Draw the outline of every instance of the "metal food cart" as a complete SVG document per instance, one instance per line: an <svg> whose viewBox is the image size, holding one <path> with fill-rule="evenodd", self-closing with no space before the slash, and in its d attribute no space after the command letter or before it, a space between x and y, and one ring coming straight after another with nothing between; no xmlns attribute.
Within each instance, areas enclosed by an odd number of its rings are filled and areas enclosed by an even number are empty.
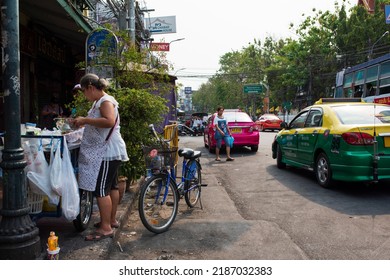
<svg viewBox="0 0 390 280"><path fill-rule="evenodd" d="M62 217L61 197L58 204L54 210L50 209L46 210L43 207L44 200L44 196L35 194L30 190L28 193L28 203L30 207L30 215L33 221L43 217ZM91 219L93 206L93 193L85 190L79 189L80 207L80 211L73 223L75 227L78 231L82 231L86 229ZM67 147L70 153L71 160L74 172L77 178L78 170L78 154L80 145L80 141L68 143ZM22 135L21 137L25 139L38 139L41 141L44 139L58 139L60 142L61 151L61 155L63 154L64 142L66 139L64 135ZM50 154L50 147L45 147L44 151L46 159L49 160Z"/></svg>

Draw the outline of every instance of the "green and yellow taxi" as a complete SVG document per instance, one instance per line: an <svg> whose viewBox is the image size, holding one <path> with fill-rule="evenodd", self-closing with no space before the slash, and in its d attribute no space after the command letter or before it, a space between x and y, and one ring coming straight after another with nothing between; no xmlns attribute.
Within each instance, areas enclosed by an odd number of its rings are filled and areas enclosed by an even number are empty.
<svg viewBox="0 0 390 280"><path fill-rule="evenodd" d="M300 111L289 124L281 123L282 130L278 132L272 145L272 156L277 162L277 167L282 169L289 165L314 171L319 184L324 187L331 187L335 181L362 182L377 182L381 180L390 179L390 105L363 102L359 99L321 99L314 104Z"/></svg>

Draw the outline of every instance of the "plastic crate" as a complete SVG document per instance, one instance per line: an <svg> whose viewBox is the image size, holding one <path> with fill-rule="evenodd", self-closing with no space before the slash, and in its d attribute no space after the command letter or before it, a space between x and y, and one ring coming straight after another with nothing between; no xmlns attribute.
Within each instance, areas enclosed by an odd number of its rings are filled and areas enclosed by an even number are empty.
<svg viewBox="0 0 390 280"><path fill-rule="evenodd" d="M27 199L28 205L30 209L30 214L37 214L42 212L43 207L44 195L35 193L31 191L31 190L28 186Z"/></svg>

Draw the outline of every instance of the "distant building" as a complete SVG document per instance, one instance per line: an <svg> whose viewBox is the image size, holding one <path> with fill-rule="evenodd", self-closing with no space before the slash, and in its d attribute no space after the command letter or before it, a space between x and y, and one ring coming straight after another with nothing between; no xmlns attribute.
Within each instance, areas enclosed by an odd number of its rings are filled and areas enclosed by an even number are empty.
<svg viewBox="0 0 390 280"><path fill-rule="evenodd" d="M375 8L376 2L380 4L380 9L383 10L384 10L385 3L386 4L384 0L358 0L358 5L364 6L369 13L373 13L375 12Z"/></svg>
<svg viewBox="0 0 390 280"><path fill-rule="evenodd" d="M367 10L370 13L374 13L375 9L375 0L358 0L358 5L364 6Z"/></svg>

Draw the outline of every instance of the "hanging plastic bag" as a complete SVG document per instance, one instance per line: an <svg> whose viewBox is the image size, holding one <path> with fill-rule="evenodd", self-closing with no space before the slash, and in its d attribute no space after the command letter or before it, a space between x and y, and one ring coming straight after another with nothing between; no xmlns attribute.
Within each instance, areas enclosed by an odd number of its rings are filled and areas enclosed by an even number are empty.
<svg viewBox="0 0 390 280"><path fill-rule="evenodd" d="M227 144L231 149L233 147L234 141L234 137L230 135L229 135L226 140L227 140L226 146Z"/></svg>
<svg viewBox="0 0 390 280"><path fill-rule="evenodd" d="M70 156L70 153L68 149L66 141L64 141L63 153L62 162L62 175L65 183L62 188L62 210L63 214L67 220L71 221L76 219L80 211L80 201L78 183L75 175Z"/></svg>
<svg viewBox="0 0 390 280"><path fill-rule="evenodd" d="M38 151L40 146L41 145L37 143L39 142L27 140L22 143L22 145L24 152L24 158L27 162L27 166L25 167L25 171L27 172L29 171L40 172L39 167L40 169L40 163L38 162L33 163L38 155Z"/></svg>
<svg viewBox="0 0 390 280"><path fill-rule="evenodd" d="M50 176L49 178L52 190L60 196L62 196L62 192L63 184L66 182L67 178L62 174L63 172L63 168L62 166L63 160L61 157L61 140L57 140L59 141L57 143L52 145L51 151L50 162Z"/></svg>
<svg viewBox="0 0 390 280"><path fill-rule="evenodd" d="M43 148L40 144L37 150L36 149L36 154L35 158L30 162L32 163L28 166L27 173L27 177L29 185L31 191L38 194L47 195L51 204L59 204L59 196L55 193L53 191L50 184L49 179L49 166L45 158Z"/></svg>

